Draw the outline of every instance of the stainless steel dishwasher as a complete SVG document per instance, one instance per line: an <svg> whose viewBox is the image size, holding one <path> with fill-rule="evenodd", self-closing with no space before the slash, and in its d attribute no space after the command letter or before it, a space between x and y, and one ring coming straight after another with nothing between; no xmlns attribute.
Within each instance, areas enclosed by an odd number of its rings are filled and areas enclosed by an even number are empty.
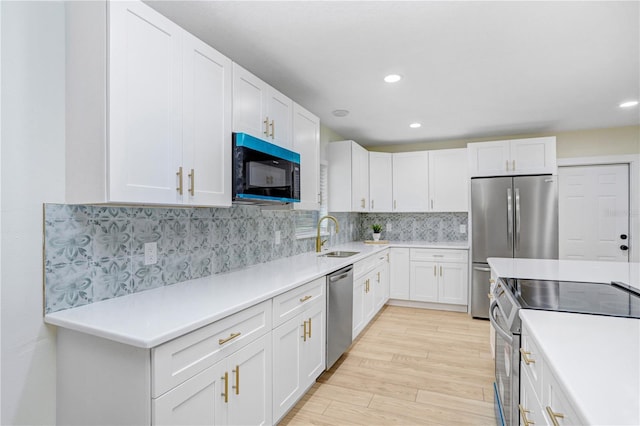
<svg viewBox="0 0 640 426"><path fill-rule="evenodd" d="M326 336L327 340L326 345L326 369L329 370L346 350L348 349L352 342L353 304L353 266L351 265L327 275L327 300L326 319L327 329Z"/></svg>

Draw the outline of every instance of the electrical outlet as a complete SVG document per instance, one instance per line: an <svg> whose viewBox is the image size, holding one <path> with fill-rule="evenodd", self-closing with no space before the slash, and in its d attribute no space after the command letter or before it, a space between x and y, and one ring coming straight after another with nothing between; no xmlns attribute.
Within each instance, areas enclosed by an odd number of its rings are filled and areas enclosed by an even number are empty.
<svg viewBox="0 0 640 426"><path fill-rule="evenodd" d="M392 224L391 222L387 222L385 226L385 230L388 232L391 232L392 230Z"/></svg>
<svg viewBox="0 0 640 426"><path fill-rule="evenodd" d="M157 242L151 242L149 243L145 243L144 246L145 261L144 262L145 265L149 265L156 264L158 259L157 258Z"/></svg>
<svg viewBox="0 0 640 426"><path fill-rule="evenodd" d="M466 234L467 230L467 226L463 224L462 223L459 227L459 232L462 234Z"/></svg>
<svg viewBox="0 0 640 426"><path fill-rule="evenodd" d="M349 233L352 234L353 234L353 224L350 224L349 229Z"/></svg>
<svg viewBox="0 0 640 426"><path fill-rule="evenodd" d="M275 230L275 244L278 245L281 243L281 231L277 230L276 232Z"/></svg>

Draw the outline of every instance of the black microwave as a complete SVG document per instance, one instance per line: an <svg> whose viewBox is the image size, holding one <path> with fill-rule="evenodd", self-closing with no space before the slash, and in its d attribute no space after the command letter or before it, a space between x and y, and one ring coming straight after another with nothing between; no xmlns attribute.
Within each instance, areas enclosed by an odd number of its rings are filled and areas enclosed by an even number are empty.
<svg viewBox="0 0 640 426"><path fill-rule="evenodd" d="M265 204L300 202L300 154L275 145L244 133L233 133L233 164L232 171L233 193L233 202L238 203Z"/></svg>

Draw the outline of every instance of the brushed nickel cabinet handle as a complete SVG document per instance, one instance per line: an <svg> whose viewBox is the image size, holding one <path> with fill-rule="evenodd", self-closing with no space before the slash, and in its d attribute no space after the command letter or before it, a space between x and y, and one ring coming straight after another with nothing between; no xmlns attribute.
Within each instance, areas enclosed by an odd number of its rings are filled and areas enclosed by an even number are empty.
<svg viewBox="0 0 640 426"><path fill-rule="evenodd" d="M308 321L309 325L308 332L308 337L311 338L312 336L311 337L312 329L312 320L310 317Z"/></svg>
<svg viewBox="0 0 640 426"><path fill-rule="evenodd" d="M509 161L507 160L505 161L506 165L506 171L509 171Z"/></svg>
<svg viewBox="0 0 640 426"><path fill-rule="evenodd" d="M224 392L220 395L224 397L224 402L227 403L228 403L228 372L225 372L224 376L221 377L221 378L224 382Z"/></svg>
<svg viewBox="0 0 640 426"><path fill-rule="evenodd" d="M307 334L307 320L303 321L303 335L302 337L304 342L306 342Z"/></svg>
<svg viewBox="0 0 640 426"><path fill-rule="evenodd" d="M179 169L176 175L178 179L178 187L175 189L178 191L179 195L183 195L183 168L181 167L179 167Z"/></svg>
<svg viewBox="0 0 640 426"><path fill-rule="evenodd" d="M441 265L440 268L440 276L443 276L443 269Z"/></svg>
<svg viewBox="0 0 640 426"><path fill-rule="evenodd" d="M393 202L393 208L394 210L397 209L397 204L395 199Z"/></svg>
<svg viewBox="0 0 640 426"><path fill-rule="evenodd" d="M195 174L194 169L191 169L191 173L188 174L188 176L190 180L190 187L188 191L193 198L195 191Z"/></svg>
<svg viewBox="0 0 640 426"><path fill-rule="evenodd" d="M434 276L437 276L437 267L438 266L434 265Z"/></svg>
<svg viewBox="0 0 640 426"><path fill-rule="evenodd" d="M559 421L558 423L557 418L564 419L564 414L560 413L557 413L552 410L550 406L546 406L546 410L554 426L560 426Z"/></svg>
<svg viewBox="0 0 640 426"><path fill-rule="evenodd" d="M223 339L219 339L219 345L222 345L236 338L242 334L239 332L236 333L231 333L229 337Z"/></svg>
<svg viewBox="0 0 640 426"><path fill-rule="evenodd" d="M270 127L271 127L271 131L270 135L272 139L275 139L275 127L274 120L271 120Z"/></svg>
<svg viewBox="0 0 640 426"><path fill-rule="evenodd" d="M522 356L522 358L526 365L530 365L531 363L535 363L535 360L531 358L529 358L529 355L531 355L531 352L527 351L526 352L523 348L519 348L521 349L519 350Z"/></svg>
<svg viewBox="0 0 640 426"><path fill-rule="evenodd" d="M516 169L516 160L514 160L516 159L512 160L512 170L515 171Z"/></svg>
<svg viewBox="0 0 640 426"><path fill-rule="evenodd" d="M268 115L263 122L265 124L265 128L264 135L268 137L269 135L269 122Z"/></svg>

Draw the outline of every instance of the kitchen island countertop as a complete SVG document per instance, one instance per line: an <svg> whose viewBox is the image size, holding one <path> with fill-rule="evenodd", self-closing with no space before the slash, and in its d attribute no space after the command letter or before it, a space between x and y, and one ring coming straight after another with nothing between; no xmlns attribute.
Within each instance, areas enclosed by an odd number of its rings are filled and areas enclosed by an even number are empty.
<svg viewBox="0 0 640 426"><path fill-rule="evenodd" d="M253 265L239 270L196 279L48 314L43 318L47 323L142 348L151 348L271 298L391 247L431 248L440 249L468 249L468 242L435 242L411 241L386 244L367 244L356 242L339 245L323 252L338 250L360 252L353 256L345 258L320 257L320 253L310 252L265 263Z"/></svg>

